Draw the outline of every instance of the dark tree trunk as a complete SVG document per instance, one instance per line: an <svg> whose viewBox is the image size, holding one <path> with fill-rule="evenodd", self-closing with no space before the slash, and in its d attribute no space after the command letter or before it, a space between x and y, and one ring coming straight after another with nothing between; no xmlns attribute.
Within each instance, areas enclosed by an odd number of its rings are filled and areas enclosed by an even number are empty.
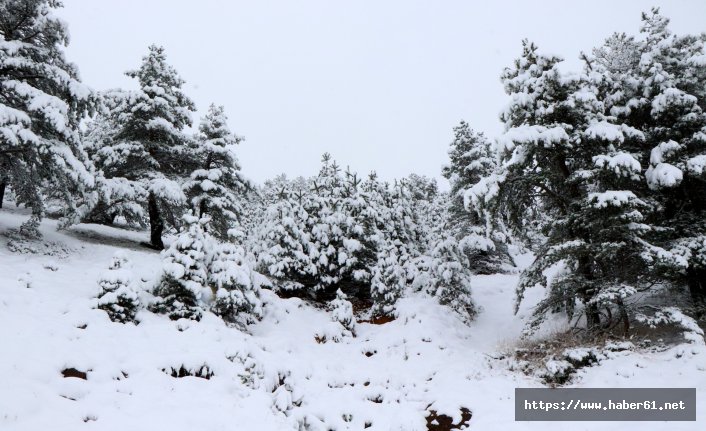
<svg viewBox="0 0 706 431"><path fill-rule="evenodd" d="M600 329L601 323L600 312L596 304L592 304L586 303L586 311L587 327L588 331L594 333Z"/></svg>
<svg viewBox="0 0 706 431"><path fill-rule="evenodd" d="M585 309L587 328L590 333L594 333L600 329L601 325L601 319L599 307L590 301L594 298L595 292L594 287L589 284L581 287L579 291L581 296L582 301L585 305ZM592 283L594 279L590 259L586 256L581 256L578 261L579 269L588 283Z"/></svg>
<svg viewBox="0 0 706 431"><path fill-rule="evenodd" d="M617 303L619 310L619 314L623 327L623 335L627 337L629 335L630 327L630 323L628 313L624 303L622 299L618 298Z"/></svg>
<svg viewBox="0 0 706 431"><path fill-rule="evenodd" d="M150 224L151 236L150 240L151 242L151 246L161 251L164 247L162 239L162 235L164 228L164 222L161 216L156 196L151 192L148 199L148 208Z"/></svg>
<svg viewBox="0 0 706 431"><path fill-rule="evenodd" d="M5 191L6 190L7 182L4 178L1 183L0 181L0 210L3 206L3 203Z"/></svg>

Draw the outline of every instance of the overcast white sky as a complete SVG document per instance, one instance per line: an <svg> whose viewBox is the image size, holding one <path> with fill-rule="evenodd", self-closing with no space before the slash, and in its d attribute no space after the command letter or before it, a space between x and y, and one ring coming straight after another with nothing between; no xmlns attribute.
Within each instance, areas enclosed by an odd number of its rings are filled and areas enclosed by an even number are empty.
<svg viewBox="0 0 706 431"><path fill-rule="evenodd" d="M497 115L506 102L498 74L520 54L522 38L531 38L543 51L563 55L569 66L579 68L578 53L589 50L614 31L638 33L641 12L657 4L672 21L672 30L680 34L706 31L706 1L483 1L420 1L228 0L64 0L65 8L59 14L69 22L71 41L67 56L79 66L83 80L96 90L114 87L134 88L134 84L122 72L137 67L150 42L166 46L168 58L187 82L185 91L196 101L201 115L211 102L225 105L233 131L247 138L238 151L245 175L259 182L283 172L290 176L315 174L322 152L329 151L343 165L361 173L374 169L386 180L414 172L439 178L454 124L465 118L475 129L493 136L503 130Z"/></svg>

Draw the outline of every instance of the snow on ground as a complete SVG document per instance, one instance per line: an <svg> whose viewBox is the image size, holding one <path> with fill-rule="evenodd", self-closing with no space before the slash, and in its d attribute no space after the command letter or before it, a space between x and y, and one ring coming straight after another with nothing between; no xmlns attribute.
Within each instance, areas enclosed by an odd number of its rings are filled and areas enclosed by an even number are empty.
<svg viewBox="0 0 706 431"><path fill-rule="evenodd" d="M210 313L200 322L175 322L143 310L138 315L140 325L112 323L103 311L94 309L98 278L117 250L124 250L134 265L134 272L148 287L160 264L158 254L139 245L148 234L100 226L80 225L59 233L53 220L43 221L43 240L33 243L17 241L11 234L27 218L23 210L1 210L0 219L0 430L281 430L296 430L303 423L313 430L424 430L429 409L460 419L460 407L471 409L470 430L588 430L665 429L665 423L585 422L514 422L514 388L542 386L541 380L510 371L498 351L512 349L529 311L526 305L516 317L512 313L516 275L475 276L474 296L483 311L469 328L432 300L421 297L406 298L399 305L399 319L383 325L358 323L357 337L331 341L337 330L328 313L294 298L283 300L266 291L266 316L246 334L226 326ZM669 430L696 430L706 417L706 351L703 346L683 344L658 353L618 352L598 366L581 369L571 385L578 387L697 387L697 422L669 422ZM214 375L209 379L171 376L172 369L200 370ZM70 368L87 372L87 380L62 377L62 370ZM528 296L542 294L535 288ZM329 341L319 342L327 334Z"/></svg>

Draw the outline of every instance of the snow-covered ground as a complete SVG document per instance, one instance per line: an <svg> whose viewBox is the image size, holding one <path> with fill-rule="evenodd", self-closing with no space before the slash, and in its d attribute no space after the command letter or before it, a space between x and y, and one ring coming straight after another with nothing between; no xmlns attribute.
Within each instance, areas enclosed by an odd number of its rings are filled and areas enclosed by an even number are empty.
<svg viewBox="0 0 706 431"><path fill-rule="evenodd" d="M429 298L415 297L401 300L398 320L382 325L358 323L357 337L321 343L316 340L337 330L328 313L295 299L280 299L266 290L266 312L263 321L250 328L250 335L225 326L220 319L207 314L201 322L174 322L143 310L138 315L139 325L112 323L104 312L94 309L98 278L117 250L123 250L133 263L133 272L148 286L160 267L159 254L138 245L148 234L83 224L59 233L53 220L43 221L44 238L36 243L14 239L12 233L27 217L23 210L0 210L0 430L296 430L302 423L314 430L425 430L427 412L434 410L460 421L462 406L472 411L469 430L628 430L701 430L706 420L706 350L703 345L681 344L657 353L629 351L616 353L597 366L581 369L569 386L584 387L697 387L697 422L645 423L609 422L514 422L514 388L542 386L542 380L509 370L500 352L513 350L528 312L527 304L516 317L512 312L516 275L475 276L473 294L482 311L469 328ZM172 370L203 368L212 378L171 377ZM87 379L63 376L61 371L72 368L87 373Z"/></svg>

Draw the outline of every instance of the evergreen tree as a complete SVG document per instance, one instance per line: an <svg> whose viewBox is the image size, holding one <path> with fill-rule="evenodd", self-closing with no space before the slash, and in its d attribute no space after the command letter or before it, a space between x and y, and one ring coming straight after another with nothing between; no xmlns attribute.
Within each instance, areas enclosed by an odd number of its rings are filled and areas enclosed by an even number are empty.
<svg viewBox="0 0 706 431"><path fill-rule="evenodd" d="M468 263L464 262L465 257L463 252L460 248L456 239L452 237L447 237L437 243L431 254L429 271L426 275L426 282L424 288L428 293L437 298L440 304L447 306L457 313L465 322L469 322L475 317L476 308L471 296L471 273L468 267Z"/></svg>
<svg viewBox="0 0 706 431"><path fill-rule="evenodd" d="M340 168L326 153L319 174L306 185L299 184L282 187L275 202L269 206L260 236L262 243L258 259L265 272L284 281L287 288L306 289L310 294L325 300L331 299L339 288L360 299L369 298L370 270L375 260L375 245L378 222L374 221L375 214L366 195L362 190L357 175L350 172L342 173ZM295 186L295 191L286 189Z"/></svg>
<svg viewBox="0 0 706 431"><path fill-rule="evenodd" d="M442 169L442 174L449 180L451 188L446 226L463 245L468 264L475 273L487 274L499 272L503 269L514 265L504 242L508 240L501 230L504 225L497 220L491 224L475 211L468 211L465 206L464 193L486 176L492 173L496 166L495 156L490 143L483 134L474 132L464 120L454 130L454 138L449 149L450 163Z"/></svg>
<svg viewBox="0 0 706 431"><path fill-rule="evenodd" d="M365 223L363 208L365 202L360 195L359 182L356 175L348 171L343 174L337 163L327 153L322 156L322 166L318 176L313 180L311 198L308 202L307 209L309 226L315 257L313 261L317 268L318 282L314 289L325 291L327 297L333 296L337 287L341 287L359 297L365 297L368 293L367 285L370 275L369 269L374 253L371 249L373 245L369 240L370 231L365 229L371 225Z"/></svg>
<svg viewBox="0 0 706 431"><path fill-rule="evenodd" d="M221 243L216 246L214 254L209 260L208 264L209 278L209 283L213 290L215 297L211 309L216 315L221 317L227 322L243 328L248 324L253 323L262 317L262 304L258 290L253 283L253 274L246 260L243 248L230 243Z"/></svg>
<svg viewBox="0 0 706 431"><path fill-rule="evenodd" d="M66 24L54 15L54 10L62 5L54 0L14 0L0 2L0 203L7 187L11 187L17 202L32 208L32 217L23 227L22 232L37 236L37 227L45 212L45 200L42 190L43 181L49 184L49 192L65 201L65 222L72 222L85 209L77 207L76 198L83 197L95 184L80 139L78 126L81 119L90 112L94 104L94 97L89 89L80 82L77 68L65 59L63 49L68 43L68 32Z"/></svg>
<svg viewBox="0 0 706 431"><path fill-rule="evenodd" d="M371 274L370 283L370 294L372 302L371 314L375 317L390 316L394 315L395 306L399 298L403 296L413 279L416 271L414 260L420 255L427 239L418 223L419 218L415 211L418 207L413 199L412 193L418 192L420 199L424 191L433 193L433 187L419 187L418 179L414 180L413 186L409 187L406 181L396 181L393 186L379 181L375 173L372 173L363 185L370 208L368 217L373 228L371 238L374 244L375 258L369 265Z"/></svg>
<svg viewBox="0 0 706 431"><path fill-rule="evenodd" d="M112 260L107 272L102 275L99 281L100 290L98 296L98 308L107 312L112 321L123 323L133 321L140 305L137 291L135 288L128 259L123 253L116 253Z"/></svg>
<svg viewBox="0 0 706 431"><path fill-rule="evenodd" d="M347 296L339 288L336 292L336 296L334 300L330 301L329 306L332 316L333 321L340 323L347 332L343 335L356 336L356 320L353 311L353 307Z"/></svg>
<svg viewBox="0 0 706 431"><path fill-rule="evenodd" d="M644 133L649 154L649 166L645 173L647 183L662 209L654 223L658 225L662 234L657 243L674 255L660 262L674 281L688 285L692 297L696 302L706 303L706 203L706 88L703 83L706 78L706 35L676 37L668 29L669 20L659 14L659 9L653 9L652 14L643 14L642 33L646 36L637 74L644 105L640 105L642 118L629 115L626 120Z"/></svg>
<svg viewBox="0 0 706 431"><path fill-rule="evenodd" d="M420 235L419 248L422 253L429 253L440 238L448 233L448 230L457 228L449 220L449 208L451 204L451 199L448 192L438 192L426 199L422 200L416 200L413 205L413 210L417 217L418 230L420 231Z"/></svg>
<svg viewBox="0 0 706 431"><path fill-rule="evenodd" d="M641 162L646 187L632 189L637 196L661 209L650 216L650 223L655 226L652 237L655 244L660 246L658 265L662 272L677 286L688 285L693 301L706 302L706 223L706 176L703 171L706 164L706 89L703 85L706 73L705 35L673 36L668 28L669 20L656 9L642 15L641 40L623 35L614 35L593 52L595 59L591 65L592 72L604 76L605 110L618 120L641 131L645 139L631 150Z"/></svg>
<svg viewBox="0 0 706 431"><path fill-rule="evenodd" d="M474 132L466 121L461 121L459 125L454 128L454 138L448 151L449 157L449 164L443 167L442 172L443 176L448 179L451 186L451 200L449 208L450 222L454 224L473 224L477 225L482 223L480 217L474 213L466 211L464 204L463 192L474 185L483 177L492 172L496 165L490 143L483 134Z"/></svg>
<svg viewBox="0 0 706 431"><path fill-rule="evenodd" d="M198 166L192 140L183 130L191 124L190 114L194 111L194 104L182 91L183 81L172 67L166 63L166 56L162 47L152 45L140 68L126 73L130 77L138 80L141 89L134 91L117 91L110 94L108 106L108 120L117 130L104 137L94 156L95 163L107 179L124 178L118 182L122 187L131 188L135 193L123 190L125 196L131 195L141 199L146 191L146 201L138 202L147 209L151 234L151 245L158 249L163 249L162 234L166 223L176 226L186 200L180 183ZM104 207L110 207L109 201Z"/></svg>
<svg viewBox="0 0 706 431"><path fill-rule="evenodd" d="M426 176L413 173L408 176L404 181L409 191L411 199L415 201L428 201L432 200L440 193L436 179L426 177Z"/></svg>
<svg viewBox="0 0 706 431"><path fill-rule="evenodd" d="M303 201L308 198L304 190L289 191L286 185L282 185L277 198L266 210L265 219L258 234L259 241L256 249L258 264L262 271L280 281L281 287L287 290L296 290L316 284L317 268L313 260L315 257L308 227L309 214L307 212Z"/></svg>
<svg viewBox="0 0 706 431"><path fill-rule="evenodd" d="M202 119L199 130L197 157L199 167L191 173L191 179L184 185L185 192L194 210L202 217L208 214L213 235L222 240L228 239L228 231L235 228L241 241L245 233L238 227L244 211L242 203L243 197L250 187L240 172L240 166L233 148L242 140L230 132L227 123L227 118L222 107L211 105L208 114Z"/></svg>
<svg viewBox="0 0 706 431"><path fill-rule="evenodd" d="M615 118L605 115L600 95L601 77L588 73L581 75L564 75L557 69L560 58L540 55L533 44L525 42L523 56L503 73L503 82L512 102L502 116L508 130L498 141L501 152L501 164L497 171L481 180L467 192L467 199L477 208L506 216L514 229L520 230L538 207L547 215L541 226L546 239L531 266L523 272L518 289L518 303L526 290L537 284L548 286L548 295L536 308L531 327L536 329L549 311L565 310L571 318L584 316L588 330L596 331L612 323L611 319L602 317L603 309L610 316L616 315L628 329L624 300L648 283L658 253L645 234L651 229L646 220L655 207L637 197L631 189L640 187L640 162L628 151L640 145L644 137L640 131L623 124L616 124ZM557 264L563 265L563 271L549 281L545 270Z"/></svg>
<svg viewBox="0 0 706 431"><path fill-rule="evenodd" d="M204 227L208 220L199 218L193 215L185 215L183 219L184 225L182 232L177 236L171 246L162 253L163 265L162 274L154 292L158 299L150 306L150 310L157 313L166 314L173 320L184 318L195 320L200 320L203 314L202 295L202 289L208 285L208 265L209 251L212 246L212 240L206 233Z"/></svg>
<svg viewBox="0 0 706 431"><path fill-rule="evenodd" d="M400 245L389 242L379 246L376 263L372 270L372 277L370 287L372 303L371 313L373 317L393 316L397 301L403 296L409 284L408 274L406 264L410 263L410 257Z"/></svg>

